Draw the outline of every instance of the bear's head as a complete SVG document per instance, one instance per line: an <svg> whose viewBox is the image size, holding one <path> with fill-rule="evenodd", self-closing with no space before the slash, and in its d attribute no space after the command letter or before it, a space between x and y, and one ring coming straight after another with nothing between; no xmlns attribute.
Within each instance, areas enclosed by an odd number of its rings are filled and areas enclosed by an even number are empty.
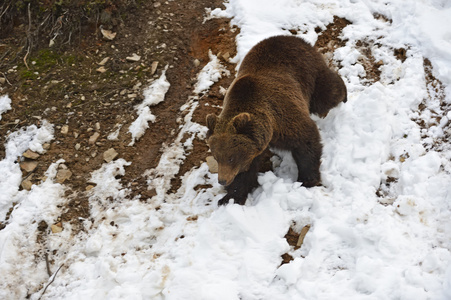
<svg viewBox="0 0 451 300"><path fill-rule="evenodd" d="M252 116L248 113L240 113L227 122L222 122L216 115L212 114L207 115L207 126L209 130L207 136L207 141L210 147L211 152L218 163L218 179L219 183L226 186L230 185L239 173L247 171L255 157L259 156L263 151L261 142L256 134L256 128L257 124L252 120Z"/></svg>

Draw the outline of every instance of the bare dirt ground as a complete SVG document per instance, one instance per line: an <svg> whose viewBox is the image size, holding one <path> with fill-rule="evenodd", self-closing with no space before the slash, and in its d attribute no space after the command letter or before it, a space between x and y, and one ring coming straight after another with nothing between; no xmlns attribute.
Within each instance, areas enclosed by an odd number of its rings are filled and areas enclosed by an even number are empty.
<svg viewBox="0 0 451 300"><path fill-rule="evenodd" d="M90 218L90 210L86 192L93 184L89 182L91 172L100 168L104 161L104 152L113 147L118 154L116 158L123 158L131 163L121 181L133 191L131 197L140 196L143 201L150 201L155 192L147 189L146 180L142 175L144 171L157 166L163 145L172 143L178 132L177 118L183 115L180 108L193 93L197 73L209 62L208 51L212 51L231 72L231 76L220 80L202 97L193 118L196 123L205 124L205 116L212 112L219 113L223 98L220 87L227 88L234 78L236 66L228 61L236 55L235 38L239 31L228 19L206 19L206 8L224 7L221 0L196 1L152 1L144 2L128 8L120 17L111 22L102 23L102 18L65 38L55 40L55 45L49 47L49 37L44 37L27 56L24 41L30 33L30 27L23 18L17 20L7 33L0 36L0 62L1 94L8 94L12 100L12 110L2 115L0 126L0 160L5 156L4 144L8 134L22 127L34 124L41 125L44 119L55 125L55 137L44 154L33 160L39 164L30 172L23 171L24 182L22 188L30 189L30 184L40 184L50 164L62 158L71 175L63 181L69 188L63 214L55 222L70 222L76 229L79 217ZM135 106L143 100L142 90L158 77L168 64L167 78L171 85L164 101L151 109L157 119L140 140L130 147L131 136L127 131L131 123L136 119ZM319 36L316 46L327 58L334 50L345 42L340 37L340 32L351 22L337 17L325 30L317 29ZM371 84L379 80L381 62L376 62L371 52L372 42L362 41L358 46L362 54L361 62L367 72L366 83ZM208 147L204 140L195 139L193 149L181 167L179 176L202 163L208 155ZM291 246L298 247L301 234L291 228L286 237ZM425 62L429 82L434 82L434 87L441 85L432 75L430 63ZM101 28L110 30L117 34L113 40L106 40L101 33ZM394 55L405 60L405 49L393 49ZM175 192L182 182L177 178L172 181L171 192ZM120 128L118 140L108 140L108 135ZM40 224L39 230L45 231L52 224ZM138 61L128 60L134 53L141 57ZM292 34L298 34L298 28L286 28ZM285 263L292 259L287 253L283 258ZM389 22L384 16L375 16ZM69 26L64 21L60 26ZM57 18L53 27L59 24ZM0 230L6 225L0 223Z"/></svg>

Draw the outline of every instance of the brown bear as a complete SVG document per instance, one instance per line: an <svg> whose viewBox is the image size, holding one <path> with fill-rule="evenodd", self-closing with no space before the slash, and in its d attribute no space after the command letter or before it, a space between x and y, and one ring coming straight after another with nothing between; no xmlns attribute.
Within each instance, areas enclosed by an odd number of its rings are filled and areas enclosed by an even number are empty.
<svg viewBox="0 0 451 300"><path fill-rule="evenodd" d="M223 109L220 115L209 114L206 119L208 129L207 142L213 155L218 163L218 182L226 187L227 194L218 202L218 206L226 204L233 198L235 203L244 204L250 191L258 185L257 179L259 164L265 150L269 147L290 150L298 168L298 180L303 186L310 187L320 185L320 163L322 148L318 128L310 117L310 113L316 114L322 117L326 116L330 109L347 100L347 92L344 82L338 74L329 69L321 55L309 44L302 39L292 36L276 36L261 41L250 50L243 60L236 78L232 83L225 96Z"/></svg>

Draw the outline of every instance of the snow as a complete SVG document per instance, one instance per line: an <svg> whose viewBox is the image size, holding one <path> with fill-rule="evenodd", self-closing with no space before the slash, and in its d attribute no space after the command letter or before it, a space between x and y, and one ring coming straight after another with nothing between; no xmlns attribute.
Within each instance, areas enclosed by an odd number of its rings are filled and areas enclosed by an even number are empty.
<svg viewBox="0 0 451 300"><path fill-rule="evenodd" d="M2 119L1 115L5 112L11 109L11 100L8 95L2 95L4 96L0 96L0 120Z"/></svg>
<svg viewBox="0 0 451 300"><path fill-rule="evenodd" d="M135 107L138 114L138 118L130 125L129 130L132 136L132 140L128 146L133 146L136 140L139 140L144 133L147 128L149 128L148 122L156 122L156 116L151 113L149 106L154 106L158 104L163 101L168 90L170 85L166 78L166 72L169 66L166 66L162 73L162 75L147 88L143 91L144 97L144 101L140 104ZM114 135L112 137L114 140Z"/></svg>
<svg viewBox="0 0 451 300"><path fill-rule="evenodd" d="M23 128L10 134L5 145L6 155L0 162L0 221L5 221L7 211L16 203L4 229L0 231L0 272L5 277L0 283L0 299L39 298L51 279L47 275L43 253L50 253L52 273L62 266L54 281L45 292L46 299L407 299L451 299L451 147L446 144L435 147L433 142L446 135L450 112L445 110L425 80L423 59L428 57L433 67L433 73L444 85L444 103L451 103L450 77L451 59L449 44L451 33L450 6L447 1L362 1L230 0L224 10L211 10L211 17L229 16L241 30L237 38L238 53L234 60L239 63L251 47L263 38L278 34L288 34L286 29L297 28L300 36L313 43L318 39L315 27L325 28L335 15L353 21L342 32L347 44L332 54L348 87L348 102L337 107L324 119L314 118L320 129L324 146L321 170L323 186L306 189L296 182L296 168L291 155L280 151L272 160L276 170L259 175L260 186L250 196L245 206L231 205L217 208L217 202L224 194L215 174L210 173L205 163L183 175L181 189L169 195L170 184L190 150L195 136L205 136L206 128L191 119L199 98L220 76L227 75L212 53L210 63L199 73L195 93L182 108L186 113L179 121L180 130L174 142L164 148L159 166L146 172L149 189L155 189L157 195L146 204L137 197L130 199L130 191L119 180L129 162L119 159L104 165L92 174L91 181L97 185L89 193L92 218L81 221L87 230L72 237L71 224L64 224L64 230L59 234L46 233L44 245L37 242L37 226L42 220L51 225L61 213L65 187L53 181L59 161L49 167L47 180L28 191L18 191L22 176L16 160L28 147L41 152L43 143L51 140L53 131L51 124ZM149 89L142 104L137 107L139 117L129 130L137 140L153 119L149 107L163 100L169 84L163 74ZM368 40L376 61L382 61L380 81L373 84L364 81L365 71L359 60L362 55L355 43ZM311 226L300 249L291 249L284 237L290 225L299 230L307 225ZM432 111L443 116L438 125L421 128L415 120L433 121ZM407 48L406 59L403 63L394 57L393 48ZM288 252L295 260L281 266L281 255ZM373 18L374 13L385 15L392 23ZM211 189L195 189L197 185L212 185ZM419 103L426 105L423 111L418 110Z"/></svg>
<svg viewBox="0 0 451 300"><path fill-rule="evenodd" d="M216 82L223 76L229 76L230 72L221 64L219 60L216 56L212 54L211 50L209 50L209 55L210 61L201 71L198 75L198 80L194 88L194 93L199 94L206 91Z"/></svg>

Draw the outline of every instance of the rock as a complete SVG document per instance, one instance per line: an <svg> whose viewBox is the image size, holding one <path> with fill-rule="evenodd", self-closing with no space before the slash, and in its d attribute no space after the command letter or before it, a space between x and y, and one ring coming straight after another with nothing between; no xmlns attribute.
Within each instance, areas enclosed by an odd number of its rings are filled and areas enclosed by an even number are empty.
<svg viewBox="0 0 451 300"><path fill-rule="evenodd" d="M133 93L132 94L128 94L127 96L129 99L133 99L137 97L137 94Z"/></svg>
<svg viewBox="0 0 451 300"><path fill-rule="evenodd" d="M0 80L0 84L3 84L1 85L5 84L6 80L5 78L1 77Z"/></svg>
<svg viewBox="0 0 451 300"><path fill-rule="evenodd" d="M30 176L24 180L22 181L21 186L24 190L29 190L27 191L31 190L31 188L33 184L31 181L33 175Z"/></svg>
<svg viewBox="0 0 451 300"><path fill-rule="evenodd" d="M95 130L98 131L100 130L100 123L98 122L96 123L95 124Z"/></svg>
<svg viewBox="0 0 451 300"><path fill-rule="evenodd" d="M63 223L59 222L56 224L51 225L51 229L52 233L59 233L63 231L62 224Z"/></svg>
<svg viewBox="0 0 451 300"><path fill-rule="evenodd" d="M100 133L96 132L89 138L89 144L94 145L92 144L96 144L95 143L100 136Z"/></svg>
<svg viewBox="0 0 451 300"><path fill-rule="evenodd" d="M61 133L65 135L67 134L69 130L69 126L68 125L64 125L63 127L62 125L61 132Z"/></svg>
<svg viewBox="0 0 451 300"><path fill-rule="evenodd" d="M224 60L229 61L227 60L231 57L230 56L229 52L224 53L222 56L224 59Z"/></svg>
<svg viewBox="0 0 451 300"><path fill-rule="evenodd" d="M34 160L38 159L40 156L39 154L30 150L28 150L22 154L23 157Z"/></svg>
<svg viewBox="0 0 451 300"><path fill-rule="evenodd" d="M140 60L141 58L141 56L140 56L135 53L133 53L132 56L126 57L126 59L127 61L136 62Z"/></svg>
<svg viewBox="0 0 451 300"><path fill-rule="evenodd" d="M114 148L111 148L104 152L103 156L104 160L108 163L115 159L116 158L118 154Z"/></svg>
<svg viewBox="0 0 451 300"><path fill-rule="evenodd" d="M100 73L105 73L107 70L103 67L105 66L102 66L97 69L95 70Z"/></svg>
<svg viewBox="0 0 451 300"><path fill-rule="evenodd" d="M132 90L136 91L139 90L140 86L141 88L142 83L140 82L139 82L133 86Z"/></svg>
<svg viewBox="0 0 451 300"><path fill-rule="evenodd" d="M218 171L218 164L216 160L215 160L213 156L208 156L206 159L207 164L211 173L217 173Z"/></svg>
<svg viewBox="0 0 451 300"><path fill-rule="evenodd" d="M89 191L95 187L93 185L89 185L84 189L87 191Z"/></svg>
<svg viewBox="0 0 451 300"><path fill-rule="evenodd" d="M82 147L81 146L78 142L75 146L75 150L79 151L78 150Z"/></svg>
<svg viewBox="0 0 451 300"><path fill-rule="evenodd" d="M56 182L61 184L65 182L64 181L68 180L72 176L72 172L70 170L66 169L59 169L56 176Z"/></svg>
<svg viewBox="0 0 451 300"><path fill-rule="evenodd" d="M297 242L296 247L300 248L302 245L305 237L310 228L310 225L307 225L303 227L300 234Z"/></svg>
<svg viewBox="0 0 451 300"><path fill-rule="evenodd" d="M157 69L159 63L158 61L154 61L153 63L152 61L151 70L151 75L154 75Z"/></svg>
<svg viewBox="0 0 451 300"><path fill-rule="evenodd" d="M98 65L103 66L108 62L109 58L110 57L105 57L102 61L98 63Z"/></svg>
<svg viewBox="0 0 451 300"><path fill-rule="evenodd" d="M153 8L157 8L161 6L161 3L159 2L155 2L153 6L155 7Z"/></svg>
<svg viewBox="0 0 451 300"><path fill-rule="evenodd" d="M44 151L45 150L49 150L51 145L48 143L44 143L43 146Z"/></svg>
<svg viewBox="0 0 451 300"><path fill-rule="evenodd" d="M195 67L199 67L200 63L201 62L197 59L196 58L193 62Z"/></svg>
<svg viewBox="0 0 451 300"><path fill-rule="evenodd" d="M25 171L29 173L35 170L38 165L38 162L34 161L24 161L20 163L20 168Z"/></svg>
<svg viewBox="0 0 451 300"><path fill-rule="evenodd" d="M102 34L105 39L109 40L113 40L115 37L117 33L113 32L109 30L103 29L101 25L100 28Z"/></svg>

